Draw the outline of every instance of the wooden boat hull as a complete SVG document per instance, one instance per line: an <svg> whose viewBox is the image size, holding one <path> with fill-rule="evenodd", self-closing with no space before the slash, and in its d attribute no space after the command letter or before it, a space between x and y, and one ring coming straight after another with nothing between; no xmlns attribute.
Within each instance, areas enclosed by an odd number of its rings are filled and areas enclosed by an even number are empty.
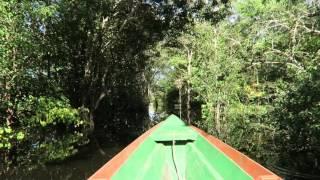
<svg viewBox="0 0 320 180"><path fill-rule="evenodd" d="M282 179L248 157L224 143L216 138L193 126L188 126L176 116L172 115L164 121L160 123L143 134L139 137L91 176L88 180L100 180L113 179L117 180L136 179L171 179L176 180L193 179L197 180L204 179L228 179L233 180L237 179L242 180L252 179L259 180L277 180Z"/></svg>

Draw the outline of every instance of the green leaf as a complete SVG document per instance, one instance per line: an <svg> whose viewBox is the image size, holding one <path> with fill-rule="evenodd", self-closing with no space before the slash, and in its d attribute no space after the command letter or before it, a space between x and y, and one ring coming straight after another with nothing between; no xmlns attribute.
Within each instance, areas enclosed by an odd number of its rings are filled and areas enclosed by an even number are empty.
<svg viewBox="0 0 320 180"><path fill-rule="evenodd" d="M12 143L8 142L3 144L1 143L2 144L4 148L11 149L11 144Z"/></svg>
<svg viewBox="0 0 320 180"><path fill-rule="evenodd" d="M20 131L17 135L17 140L21 140L24 139L25 135L24 133Z"/></svg>
<svg viewBox="0 0 320 180"><path fill-rule="evenodd" d="M11 149L12 146L10 142L9 141L6 145L8 149Z"/></svg>
<svg viewBox="0 0 320 180"><path fill-rule="evenodd" d="M40 122L41 126L45 127L47 124L47 122L45 121L41 121L40 119Z"/></svg>
<svg viewBox="0 0 320 180"><path fill-rule="evenodd" d="M8 128L5 127L4 129L7 134L8 132L8 134L12 132L12 129L10 127Z"/></svg>

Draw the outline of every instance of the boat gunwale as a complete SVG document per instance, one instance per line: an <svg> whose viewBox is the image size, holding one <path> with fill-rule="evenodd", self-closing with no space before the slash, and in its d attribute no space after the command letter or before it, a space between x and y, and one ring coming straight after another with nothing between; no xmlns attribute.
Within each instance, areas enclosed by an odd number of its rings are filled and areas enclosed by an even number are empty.
<svg viewBox="0 0 320 180"><path fill-rule="evenodd" d="M228 158L236 165L255 180L281 180L281 178L269 170L247 156L225 143L215 137L194 126L190 125L188 127L198 134L201 138L205 139L208 143L218 150ZM110 160L95 172L88 180L102 180L111 179L130 158L130 156L136 152L145 140L151 136L165 121L162 121L141 135L126 147L117 154Z"/></svg>
<svg viewBox="0 0 320 180"><path fill-rule="evenodd" d="M160 127L163 121L162 121L141 135L126 147L117 154L105 164L100 168L91 176L87 179L90 180L104 180L111 179L111 177L117 173L120 168L124 165L129 158L139 147L154 131Z"/></svg>
<svg viewBox="0 0 320 180"><path fill-rule="evenodd" d="M223 153L227 157L229 158L244 171L255 180L281 180L282 178L278 176L260 164L250 158L246 155L242 153L215 137L196 127L191 125L190 128L191 128L201 135L210 144Z"/></svg>

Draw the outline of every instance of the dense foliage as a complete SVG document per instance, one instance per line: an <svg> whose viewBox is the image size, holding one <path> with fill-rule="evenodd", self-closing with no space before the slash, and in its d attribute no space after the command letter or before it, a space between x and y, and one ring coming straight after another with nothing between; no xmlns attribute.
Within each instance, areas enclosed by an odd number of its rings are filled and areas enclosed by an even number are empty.
<svg viewBox="0 0 320 180"><path fill-rule="evenodd" d="M0 155L0 173L18 165L43 163L62 160L76 153L79 147L88 143L91 138L97 143L96 137L105 138L120 136L127 137L130 132L141 130L147 115L147 86L149 67L149 55L147 50L152 48L154 43L162 39L166 32L181 29L188 20L187 5L182 3L158 6L158 3L144 3L140 1L114 1L110 0L92 1L43 1L25 1L12 0L8 1L0 1ZM182 7L179 13L175 10Z"/></svg>
<svg viewBox="0 0 320 180"><path fill-rule="evenodd" d="M182 102L182 117L187 120L191 118L192 122L211 133L262 163L266 164L271 168L279 170L285 174L293 174L300 178L306 175L318 174L319 170L318 162L320 157L319 148L319 133L320 117L318 111L319 102L318 71L320 56L319 51L320 43L319 10L315 2L295 1L279 1L245 0L232 3L230 13L218 22L213 22L203 18L198 19L179 37L175 39L175 43L171 43L167 40L160 43L158 49L160 54L158 58L159 78L155 82L155 91L164 91L169 92L170 96L161 93L157 101L162 101L163 108L170 112L174 112L179 115L179 108L165 105L174 103L178 105ZM219 6L215 7L219 12Z"/></svg>
<svg viewBox="0 0 320 180"><path fill-rule="evenodd" d="M177 1L100 0L71 1L67 0L12 0L8 1L0 0L0 174L20 165L26 165L31 168L37 164L61 161L77 153L81 147L91 142L98 143L97 139L108 140L128 136L133 132L140 132L148 122L148 106L153 106L155 113L163 117L171 113L179 115L189 123L196 125L214 135L268 167L299 178L319 174L320 149L319 151L320 129L319 99L320 87L319 65L320 59L320 5L317 1L291 0Z"/></svg>

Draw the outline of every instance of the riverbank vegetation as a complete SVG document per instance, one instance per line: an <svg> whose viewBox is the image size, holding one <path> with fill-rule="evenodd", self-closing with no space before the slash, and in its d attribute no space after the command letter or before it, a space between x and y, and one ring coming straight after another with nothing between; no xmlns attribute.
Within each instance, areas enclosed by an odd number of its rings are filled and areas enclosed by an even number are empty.
<svg viewBox="0 0 320 180"><path fill-rule="evenodd" d="M0 1L0 173L4 173L20 166L26 165L31 169L39 164L63 161L75 154L84 146L93 141L99 147L99 141L116 141L142 130L148 125L148 106L153 106L153 110L160 118L172 113L212 134L261 163L277 171L297 178L318 176L320 171L320 116L319 112L320 76L319 72L320 52L320 4L316 1L255 0L213 1L131 1L127 0L115 1L106 0L60 1Z"/></svg>
<svg viewBox="0 0 320 180"><path fill-rule="evenodd" d="M170 103L161 103L167 111L174 112L179 115L179 107L175 108L173 104L182 104L182 117L226 142L242 152L274 169L287 170L283 173L296 174L299 178L320 172L318 163L320 156L320 134L319 97L319 73L320 51L319 10L317 6L303 2L246 0L231 3L231 10L227 16L218 22L206 20L206 16L197 18L179 37L173 40L167 39L158 44L158 49L160 54L156 62L160 64L159 77L155 82L155 91L162 95L159 101L163 100ZM223 10L225 6L216 6L216 11Z"/></svg>

